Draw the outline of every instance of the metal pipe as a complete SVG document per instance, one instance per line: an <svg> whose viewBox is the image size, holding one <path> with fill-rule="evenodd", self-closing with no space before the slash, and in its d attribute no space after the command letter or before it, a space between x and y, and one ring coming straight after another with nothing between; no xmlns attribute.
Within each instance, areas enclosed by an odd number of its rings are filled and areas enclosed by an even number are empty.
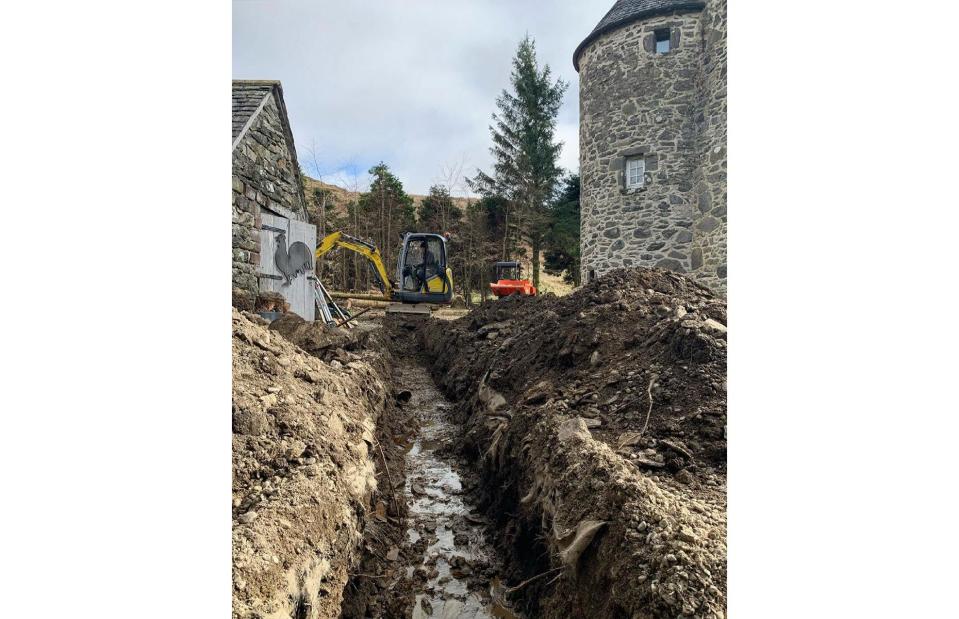
<svg viewBox="0 0 959 619"><path fill-rule="evenodd" d="M332 298L345 299L355 299L373 301L390 302L390 300L381 295L357 293L347 293L334 291L328 293Z"/></svg>

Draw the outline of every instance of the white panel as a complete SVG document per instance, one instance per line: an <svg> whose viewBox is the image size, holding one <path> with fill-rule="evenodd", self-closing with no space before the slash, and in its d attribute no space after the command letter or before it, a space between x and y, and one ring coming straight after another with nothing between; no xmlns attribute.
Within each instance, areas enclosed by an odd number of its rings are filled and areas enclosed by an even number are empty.
<svg viewBox="0 0 959 619"><path fill-rule="evenodd" d="M275 266L274 256L276 249L276 231L261 228L260 233L261 251L258 278L260 291L283 293L282 287L283 281L268 277L262 275L282 276ZM261 225L287 230L287 219L261 211ZM284 298L288 297L284 293Z"/></svg>
<svg viewBox="0 0 959 619"><path fill-rule="evenodd" d="M295 312L305 319L311 321L315 319L315 299L313 291L313 270L298 277L292 282L290 302ZM288 220L288 246L297 241L304 243L310 250L311 256L316 250L316 227L308 223L294 220Z"/></svg>
<svg viewBox="0 0 959 619"><path fill-rule="evenodd" d="M275 258L278 230L286 231L287 248L297 241L303 242L310 250L311 254L316 250L316 227L307 223L291 220L261 210L261 222L263 227L260 232L261 246L261 261L259 273L260 291L279 292L290 305L289 309L310 322L315 319L315 302L313 288L313 271L300 275L287 285L284 275L276 267Z"/></svg>

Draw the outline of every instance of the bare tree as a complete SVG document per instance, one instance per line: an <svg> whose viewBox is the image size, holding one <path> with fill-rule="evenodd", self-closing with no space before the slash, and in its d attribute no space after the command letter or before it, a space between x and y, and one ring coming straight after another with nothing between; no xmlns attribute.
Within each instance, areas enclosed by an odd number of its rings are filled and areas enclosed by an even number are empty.
<svg viewBox="0 0 959 619"><path fill-rule="evenodd" d="M446 189L447 193L452 196L462 193L464 197L469 198L468 188L463 172L466 166L466 158L465 154L461 154L459 158L450 162L446 162L440 166L440 172L434 183ZM450 221L450 215L446 208L442 208L441 217L442 225L445 231L449 225ZM449 208L456 208L452 202Z"/></svg>
<svg viewBox="0 0 959 619"><path fill-rule="evenodd" d="M312 165L312 175L315 180L322 182L324 176L321 170L318 160L317 155L315 137L311 141L311 146L308 151L310 158L310 162ZM320 208L319 214L320 228L321 226L320 237L323 238L326 236L326 213L328 192L323 191L319 197L318 204Z"/></svg>

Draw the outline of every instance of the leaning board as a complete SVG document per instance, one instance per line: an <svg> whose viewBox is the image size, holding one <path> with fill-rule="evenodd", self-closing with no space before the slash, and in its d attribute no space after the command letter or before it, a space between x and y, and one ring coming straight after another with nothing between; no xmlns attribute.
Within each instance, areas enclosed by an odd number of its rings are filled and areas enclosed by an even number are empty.
<svg viewBox="0 0 959 619"><path fill-rule="evenodd" d="M259 291L279 292L291 306L291 311L311 322L315 319L314 275L312 271L297 277L288 285L283 275L277 268L275 263L276 241L277 234L281 231L286 233L288 247L297 241L303 242L313 252L316 247L316 227L310 224L282 217L263 210L261 214L260 246Z"/></svg>

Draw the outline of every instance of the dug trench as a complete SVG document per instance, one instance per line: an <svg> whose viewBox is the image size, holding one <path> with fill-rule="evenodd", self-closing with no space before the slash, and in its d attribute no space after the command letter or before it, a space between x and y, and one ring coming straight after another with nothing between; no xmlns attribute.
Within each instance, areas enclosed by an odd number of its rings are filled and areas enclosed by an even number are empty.
<svg viewBox="0 0 959 619"><path fill-rule="evenodd" d="M615 271L566 297L512 298L486 303L456 321L368 321L348 335L289 319L268 329L252 316L234 315L234 617L725 617L726 303L681 275L647 268ZM250 428L248 409L261 412L260 426ZM238 452L255 474L237 473ZM242 379L237 383L238 323ZM306 384L285 384L284 375Z"/></svg>

